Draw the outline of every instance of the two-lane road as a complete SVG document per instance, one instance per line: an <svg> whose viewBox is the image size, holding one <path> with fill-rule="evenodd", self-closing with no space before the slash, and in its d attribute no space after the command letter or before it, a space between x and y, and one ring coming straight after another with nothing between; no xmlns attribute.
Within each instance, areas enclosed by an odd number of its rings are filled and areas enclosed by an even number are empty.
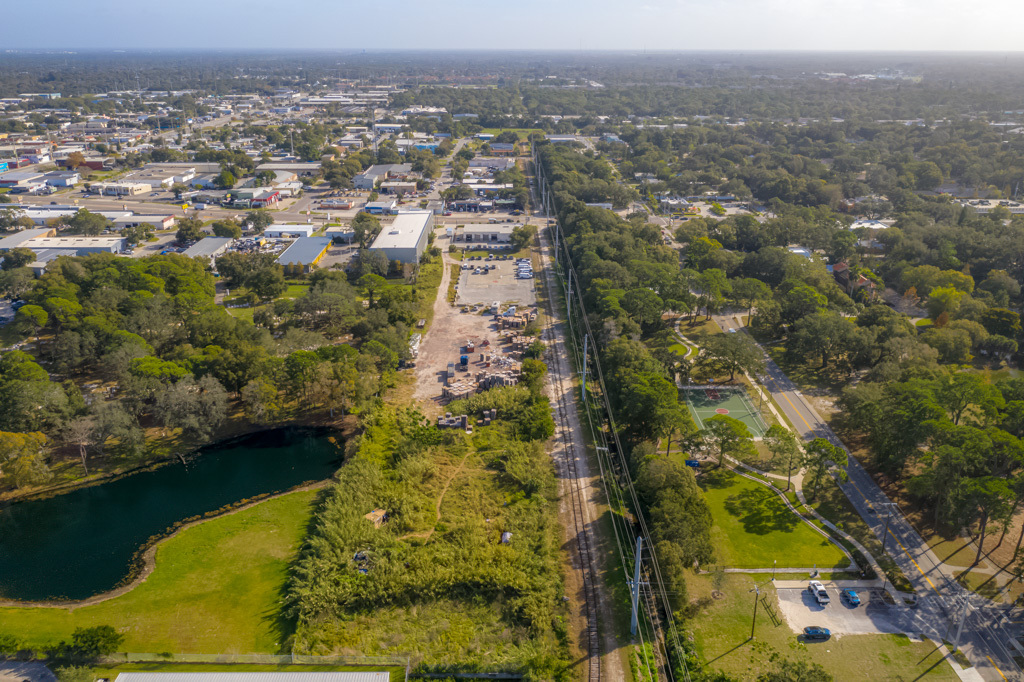
<svg viewBox="0 0 1024 682"><path fill-rule="evenodd" d="M970 597L972 608L963 629L960 646L983 679L996 682L1004 680L1024 680L1012 657L1006 634L995 631L993 615L999 612L988 601L963 589L942 570L940 560L916 531L897 510L889 516L892 502L855 458L850 457L847 468L848 480L839 485L852 504L912 584L919 598L918 607L926 634L952 641L961 613L959 605L965 597ZM765 374L759 378L789 422L805 441L823 437L844 448L843 444L796 386L765 352ZM714 319L725 333L745 333L735 315L715 315Z"/></svg>

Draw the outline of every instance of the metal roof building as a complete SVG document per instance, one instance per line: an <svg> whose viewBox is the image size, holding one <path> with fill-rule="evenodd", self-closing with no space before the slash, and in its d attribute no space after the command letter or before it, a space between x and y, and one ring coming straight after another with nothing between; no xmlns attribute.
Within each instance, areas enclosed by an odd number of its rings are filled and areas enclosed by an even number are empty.
<svg viewBox="0 0 1024 682"><path fill-rule="evenodd" d="M201 257L210 260L222 254L233 241L233 238L215 237L207 237L198 241L186 250L183 255L190 257Z"/></svg>
<svg viewBox="0 0 1024 682"><path fill-rule="evenodd" d="M25 242L34 239L42 237L48 237L56 234L56 229L49 227L45 228L31 228L0 238L0 251L12 249L22 246L26 246Z"/></svg>
<svg viewBox="0 0 1024 682"><path fill-rule="evenodd" d="M383 228L369 248L383 251L389 260L397 260L403 263L418 263L425 250L429 239L429 235L434 225L434 215L432 211L424 210L399 212L391 225Z"/></svg>
<svg viewBox="0 0 1024 682"><path fill-rule="evenodd" d="M385 672L180 672L125 672L118 675L115 682L389 682L390 673Z"/></svg>
<svg viewBox="0 0 1024 682"><path fill-rule="evenodd" d="M301 267L304 272L309 272L326 253L332 242L331 237L302 237L293 242L278 258L276 262L288 268L297 268Z"/></svg>

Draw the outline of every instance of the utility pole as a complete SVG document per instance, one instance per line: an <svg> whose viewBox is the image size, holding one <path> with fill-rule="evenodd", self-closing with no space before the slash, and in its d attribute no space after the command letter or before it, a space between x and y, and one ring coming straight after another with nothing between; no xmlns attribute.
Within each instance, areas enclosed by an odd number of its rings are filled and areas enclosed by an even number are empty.
<svg viewBox="0 0 1024 682"><path fill-rule="evenodd" d="M589 338L589 334L584 333L584 341L583 356L582 369L581 396L583 401L586 402L586 388L587 366L588 342Z"/></svg>
<svg viewBox="0 0 1024 682"><path fill-rule="evenodd" d="M632 603L631 624L631 634L636 636L638 625L638 610L640 579L641 556L643 538L637 536L635 558L634 578L631 583L631 599Z"/></svg>
<svg viewBox="0 0 1024 682"><path fill-rule="evenodd" d="M959 643L964 625L968 616L969 602L969 597L964 595L964 605L961 614L961 618L953 644L953 651L955 652L958 648Z"/></svg>
<svg viewBox="0 0 1024 682"><path fill-rule="evenodd" d="M756 617L758 605L759 593L759 586L755 585L753 589L748 591L755 593L754 602L754 607L751 630L750 639L751 640L755 639L755 633Z"/></svg>

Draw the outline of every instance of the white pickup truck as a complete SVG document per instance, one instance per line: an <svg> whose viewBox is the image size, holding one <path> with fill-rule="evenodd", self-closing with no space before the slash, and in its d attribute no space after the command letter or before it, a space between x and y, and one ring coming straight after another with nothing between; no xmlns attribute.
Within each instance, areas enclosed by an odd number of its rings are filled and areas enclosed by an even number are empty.
<svg viewBox="0 0 1024 682"><path fill-rule="evenodd" d="M824 606L830 603L830 598L822 583L818 581L810 581L808 588L807 590L813 594L819 605Z"/></svg>

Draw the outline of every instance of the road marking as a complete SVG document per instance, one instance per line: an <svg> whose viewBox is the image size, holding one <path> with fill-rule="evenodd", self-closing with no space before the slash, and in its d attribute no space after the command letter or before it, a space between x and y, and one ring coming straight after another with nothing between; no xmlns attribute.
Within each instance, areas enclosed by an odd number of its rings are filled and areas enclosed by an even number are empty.
<svg viewBox="0 0 1024 682"><path fill-rule="evenodd" d="M902 544L899 539L891 529L889 529L889 534L893 536L895 541L899 546L903 550L914 565L928 583L937 594L941 594L934 584L906 548Z"/></svg>
<svg viewBox="0 0 1024 682"><path fill-rule="evenodd" d="M815 431L806 419L795 405L783 391L780 391L780 395L787 401L796 413L804 423L811 432Z"/></svg>
<svg viewBox="0 0 1024 682"><path fill-rule="evenodd" d="M1005 681L1007 679L1006 677L990 656L986 655L986 657L990 663L1002 677Z"/></svg>

